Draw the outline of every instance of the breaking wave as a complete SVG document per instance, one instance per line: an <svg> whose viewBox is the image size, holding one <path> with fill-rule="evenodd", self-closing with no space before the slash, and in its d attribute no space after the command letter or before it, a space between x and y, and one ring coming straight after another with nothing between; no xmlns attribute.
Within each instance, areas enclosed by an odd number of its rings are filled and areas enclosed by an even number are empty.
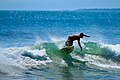
<svg viewBox="0 0 120 80"><path fill-rule="evenodd" d="M75 45L75 47L72 53L68 54L63 54L59 51L60 49L60 45L64 42L55 42L53 43L43 42L40 44L35 44L31 46L21 47L16 47L4 48L0 48L0 55L1 53L0 60L1 61L0 64L4 65L2 67L0 67L0 70L5 70L3 69L2 69L5 65L14 66L25 69L37 68L38 69L44 67L52 67L57 65L62 66L66 66L73 61L76 60L85 61L89 61L86 64L86 66L93 67L93 68L106 69L113 70L120 69L120 48L119 50L120 45L118 44L114 45L110 44L101 44L93 42L86 42L82 43L83 48L84 48L82 52L80 51L79 47ZM75 65L76 65L75 61L74 64ZM78 66L80 66L79 64Z"/></svg>

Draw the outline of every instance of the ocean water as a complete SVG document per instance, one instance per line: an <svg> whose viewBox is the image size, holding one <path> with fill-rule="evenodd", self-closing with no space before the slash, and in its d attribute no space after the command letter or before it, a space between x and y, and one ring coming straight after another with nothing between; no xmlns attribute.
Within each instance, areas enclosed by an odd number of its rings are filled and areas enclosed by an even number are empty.
<svg viewBox="0 0 120 80"><path fill-rule="evenodd" d="M96 10L98 9L91 10L86 10L64 11L0 11L0 80L119 80L120 78L120 72L119 74L120 68L120 9L106 9ZM76 41L74 43L74 49L72 53L68 54L61 53L59 50L63 47L66 40L67 40L67 36L74 34L78 34L82 32L86 34L91 36L89 37L91 38L85 38L81 39L81 44L83 48L83 49L82 53L79 48ZM83 61L87 61L85 65L74 61L76 60Z"/></svg>

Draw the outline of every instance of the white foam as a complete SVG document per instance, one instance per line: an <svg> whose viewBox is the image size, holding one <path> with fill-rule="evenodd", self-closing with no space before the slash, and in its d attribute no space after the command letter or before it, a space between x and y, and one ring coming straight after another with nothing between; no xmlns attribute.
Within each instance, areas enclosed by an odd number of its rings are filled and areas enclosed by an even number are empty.
<svg viewBox="0 0 120 80"><path fill-rule="evenodd" d="M93 64L101 68L107 69L111 69L109 70L114 69L115 70L116 69L120 69L120 64L116 63L118 62L113 62L113 61L109 59L110 60L105 59L101 57L97 56L93 55L95 56L91 55L93 56L90 55L87 55L87 59L88 58L92 60L91 64Z"/></svg>
<svg viewBox="0 0 120 80"><path fill-rule="evenodd" d="M36 64L36 66L40 65L38 66L45 65L50 62L52 62L48 56L47 57L46 50L44 49L40 50L36 49L32 49L29 47L12 47L10 48L6 48L0 49L1 56L0 57L0 64L9 65L16 66L16 65L20 67L20 66L25 67L28 65L31 67L35 66ZM42 59L44 60L36 60L37 57L45 58L47 60ZM31 54L33 58L34 56L35 59L30 58L29 55ZM29 56L23 56L22 56L22 54L25 54Z"/></svg>
<svg viewBox="0 0 120 80"><path fill-rule="evenodd" d="M59 49L63 47L65 43L65 39L63 38L54 37L50 36L51 41L56 45Z"/></svg>
<svg viewBox="0 0 120 80"><path fill-rule="evenodd" d="M87 54L86 53L84 57L78 56L80 55L72 54L71 54L74 58L79 60L82 61L87 61L89 62L85 65L88 65L90 67L99 69L103 69L104 71L104 69L109 70L117 70L115 69L120 70L120 64L119 63L114 61L110 59L106 59L102 57L94 55Z"/></svg>
<svg viewBox="0 0 120 80"><path fill-rule="evenodd" d="M41 37L36 37L36 41L35 44L37 44L41 45L46 42L48 42L39 38Z"/></svg>
<svg viewBox="0 0 120 80"><path fill-rule="evenodd" d="M114 44L116 45L108 44L103 44L103 42L101 47L105 48L103 47L107 48L113 52L115 52L117 56L120 55L120 44Z"/></svg>

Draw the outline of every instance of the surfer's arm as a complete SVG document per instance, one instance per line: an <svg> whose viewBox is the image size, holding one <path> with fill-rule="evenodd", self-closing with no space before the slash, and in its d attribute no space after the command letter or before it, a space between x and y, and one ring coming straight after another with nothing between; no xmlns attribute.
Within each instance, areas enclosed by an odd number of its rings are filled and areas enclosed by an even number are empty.
<svg viewBox="0 0 120 80"><path fill-rule="evenodd" d="M81 48L80 40L78 40L78 44L81 49L82 52L82 46Z"/></svg>
<svg viewBox="0 0 120 80"><path fill-rule="evenodd" d="M83 35L86 37L90 37L91 36Z"/></svg>

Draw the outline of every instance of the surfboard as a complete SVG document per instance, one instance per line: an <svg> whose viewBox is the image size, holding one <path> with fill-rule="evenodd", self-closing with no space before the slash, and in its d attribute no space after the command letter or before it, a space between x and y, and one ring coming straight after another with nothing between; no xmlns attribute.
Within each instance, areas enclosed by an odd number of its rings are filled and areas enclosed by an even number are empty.
<svg viewBox="0 0 120 80"><path fill-rule="evenodd" d="M66 46L62 48L59 50L63 53L71 53L73 51L74 47L75 46Z"/></svg>

